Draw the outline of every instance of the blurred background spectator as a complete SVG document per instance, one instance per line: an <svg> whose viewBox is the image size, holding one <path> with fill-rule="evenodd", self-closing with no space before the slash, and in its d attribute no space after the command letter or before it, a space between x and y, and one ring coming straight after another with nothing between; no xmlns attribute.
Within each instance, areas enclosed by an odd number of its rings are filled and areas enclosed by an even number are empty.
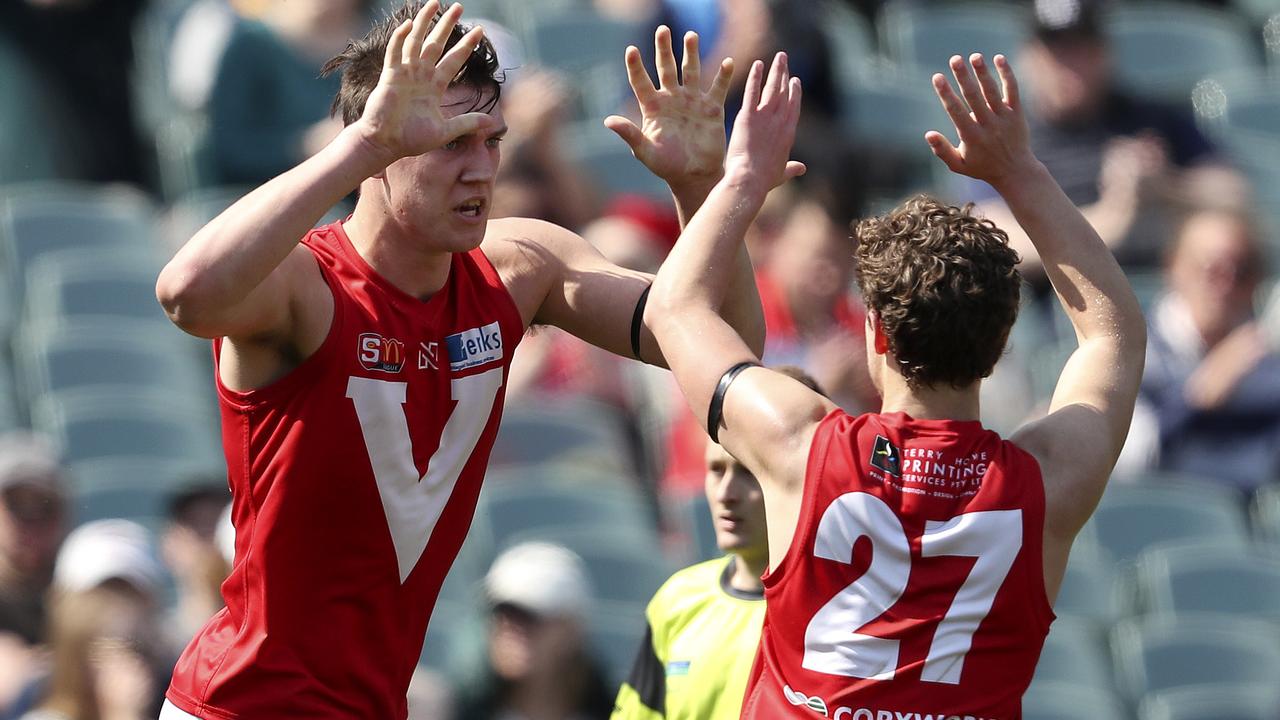
<svg viewBox="0 0 1280 720"><path fill-rule="evenodd" d="M227 485L204 480L177 494L170 502L166 526L160 538L160 548L164 563L175 582L176 596L165 622L166 641L175 658L196 633L224 605L220 589L230 570L230 563L218 546L217 535L221 518L230 501Z"/></svg>
<svg viewBox="0 0 1280 720"><path fill-rule="evenodd" d="M546 543L524 543L511 548L498 557L486 575L484 585L490 609L484 665L475 681L461 688L457 710L459 716L484 720L582 720L606 717L612 708L612 695L586 644L585 623L593 594L581 559L565 548Z"/></svg>
<svg viewBox="0 0 1280 720"><path fill-rule="evenodd" d="M366 0L276 0L266 3L257 19L242 17L233 26L215 76L208 102L213 180L217 184L255 186L287 170L319 150L336 136L343 125L328 113L341 78L332 75L318 79L318 67L345 47L350 38L362 35L369 19L370 3Z"/></svg>
<svg viewBox="0 0 1280 720"><path fill-rule="evenodd" d="M1018 55L1034 151L1123 263L1152 266L1159 261L1169 230L1168 203L1184 170L1214 161L1212 145L1197 128L1189 108L1134 96L1117 85L1116 64L1124 61L1111 49L1096 0L1035 0L1031 33ZM989 187L977 193L988 216L1008 231L1023 260L1023 269L1039 287L1046 288L1033 246Z"/></svg>
<svg viewBox="0 0 1280 720"><path fill-rule="evenodd" d="M54 450L46 438L26 432L16 431L0 437L0 632L12 633L29 645L42 644L45 639L45 594L53 578L54 562L67 529L67 513L63 474Z"/></svg>
<svg viewBox="0 0 1280 720"><path fill-rule="evenodd" d="M1275 478L1280 467L1280 362L1254 312L1255 295L1267 269L1255 221L1237 211L1209 208L1190 213L1176 234L1166 267L1169 291L1150 310L1147 361L1140 399L1143 406L1129 440L1137 447L1155 447L1156 468L1220 483L1250 493Z"/></svg>
<svg viewBox="0 0 1280 720"><path fill-rule="evenodd" d="M5 47L16 55L37 82L39 102L49 104L52 123L33 130L51 135L52 142L63 147L61 176L99 182L118 181L151 186L150 150L140 133L135 114L129 69L134 61L133 29L148 0L14 0L0 4L0 36ZM20 100L14 95L8 101Z"/></svg>
<svg viewBox="0 0 1280 720"><path fill-rule="evenodd" d="M99 520L80 526L68 536L57 558L50 600L49 638L51 666L45 676L35 681L24 695L34 709L20 717L30 720L80 720L86 718L140 719L157 717L173 661L161 638L160 613L163 572L148 530L128 520Z"/></svg>

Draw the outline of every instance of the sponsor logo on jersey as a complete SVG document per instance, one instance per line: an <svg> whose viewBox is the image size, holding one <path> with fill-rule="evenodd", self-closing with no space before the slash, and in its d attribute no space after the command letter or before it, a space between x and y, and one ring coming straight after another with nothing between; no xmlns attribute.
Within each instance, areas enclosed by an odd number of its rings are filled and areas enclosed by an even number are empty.
<svg viewBox="0 0 1280 720"><path fill-rule="evenodd" d="M809 709L819 713L824 717L828 716L828 712L826 704L822 698L816 696L809 697L790 688L789 685L784 685L783 692L787 700L793 705L809 707Z"/></svg>
<svg viewBox="0 0 1280 720"><path fill-rule="evenodd" d="M419 370L428 369L433 370L438 368L438 357L439 343L434 342L420 342L417 367Z"/></svg>
<svg viewBox="0 0 1280 720"><path fill-rule="evenodd" d="M973 715L963 715L952 713L924 713L917 711L909 711L867 708L856 708L842 705L835 708L834 715L830 715L826 702L820 697L809 697L792 689L784 683L783 694L792 705L802 706L833 720L996 720Z"/></svg>
<svg viewBox="0 0 1280 720"><path fill-rule="evenodd" d="M362 366L367 370L391 373L399 373L403 367L405 359L404 343L393 338L385 338L376 333L364 333L359 336L358 358Z"/></svg>
<svg viewBox="0 0 1280 720"><path fill-rule="evenodd" d="M690 669L691 661L672 661L667 663L666 668L666 677L684 676L688 675Z"/></svg>
<svg viewBox="0 0 1280 720"><path fill-rule="evenodd" d="M487 325L470 329L456 334L450 335L445 338L451 371L457 372L485 364L503 358L503 344L499 323L496 321Z"/></svg>
<svg viewBox="0 0 1280 720"><path fill-rule="evenodd" d="M901 451L884 436L877 435L874 444L870 460L872 466L897 477L901 477Z"/></svg>

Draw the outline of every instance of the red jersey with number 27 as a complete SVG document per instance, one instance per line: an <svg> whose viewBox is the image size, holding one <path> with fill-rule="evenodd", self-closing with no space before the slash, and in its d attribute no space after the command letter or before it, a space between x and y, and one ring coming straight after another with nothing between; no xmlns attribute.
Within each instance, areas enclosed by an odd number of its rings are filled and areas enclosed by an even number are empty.
<svg viewBox="0 0 1280 720"><path fill-rule="evenodd" d="M406 694L437 594L468 530L499 421L508 366L524 328L514 302L481 249L454 255L446 284L426 301L409 296L376 274L356 252L339 223L313 230L303 241L316 260L334 298L333 322L320 348L284 377L261 389L240 393L218 384L236 538L234 568L222 588L226 605L190 643L177 665L166 697L180 709L203 720L278 718L405 718Z"/></svg>
<svg viewBox="0 0 1280 720"><path fill-rule="evenodd" d="M761 643L743 707L743 719L828 718L835 720L1015 720L1021 717L1021 696L1031 681L1053 614L1045 592L1042 565L1044 493L1039 465L1032 456L975 421L915 420L901 413L853 417L837 409L820 422L811 447L798 523L788 554L765 578L767 607Z"/></svg>

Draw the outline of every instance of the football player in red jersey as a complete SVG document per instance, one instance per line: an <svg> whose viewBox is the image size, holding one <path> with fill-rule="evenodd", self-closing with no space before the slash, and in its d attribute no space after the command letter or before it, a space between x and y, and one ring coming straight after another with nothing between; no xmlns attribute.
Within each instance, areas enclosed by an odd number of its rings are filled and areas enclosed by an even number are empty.
<svg viewBox="0 0 1280 720"><path fill-rule="evenodd" d="M223 589L226 606L194 639L178 663L167 695L166 716L212 720L237 717L404 718L406 692L440 586L467 532L497 429L512 351L531 323L555 325L609 351L665 364L641 313L651 277L610 264L575 233L527 218L487 221L504 124L498 105L497 59L480 29L462 30L457 3L442 12L434 1L400 10L328 64L343 77L337 101L347 127L330 145L295 168L254 190L199 231L161 272L156 294L172 320L187 333L214 339L219 400L237 533L233 570ZM694 34L684 38L683 83L666 27L656 33L659 88L652 85L635 48L627 48L626 65L643 114L640 127L616 116L606 121L649 169L668 182L684 218L695 210L722 174L725 145L723 105L732 69L726 61L704 90ZM723 316L759 350L763 343L762 315L745 250L738 249ZM349 220L311 230L328 209L358 187L360 198Z"/></svg>
<svg viewBox="0 0 1280 720"><path fill-rule="evenodd" d="M707 418L709 432L758 476L764 491L770 550L762 640L743 708L743 718L817 717L850 720L909 717L1019 718L1021 696L1032 678L1072 542L1100 498L1129 426L1143 365L1145 330L1138 302L1107 248L1031 152L1016 80L1005 57L995 56L996 79L983 56L950 59L959 92L940 74L932 82L960 137L958 147L936 131L924 138L950 170L986 181L1000 192L1038 249L1080 343L1061 375L1048 415L1003 439L979 422L979 385L996 364L1016 316L1020 281L1006 235L989 222L923 196L856 226L858 277L868 310L868 355L883 402L881 412L852 417L786 376L758 367L755 353L713 312L725 296L729 275L723 272L769 190L797 171L787 161L802 90L780 57L768 73L756 62L728 152L724 177L690 224L655 280L646 316L695 414Z"/></svg>

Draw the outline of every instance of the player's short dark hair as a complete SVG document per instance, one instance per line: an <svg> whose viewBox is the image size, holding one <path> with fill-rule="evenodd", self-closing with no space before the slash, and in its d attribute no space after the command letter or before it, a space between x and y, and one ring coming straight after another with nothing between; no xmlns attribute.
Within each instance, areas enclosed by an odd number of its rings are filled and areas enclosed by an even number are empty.
<svg viewBox="0 0 1280 720"><path fill-rule="evenodd" d="M1001 355L1018 314L1021 286L1017 253L1009 247L1007 234L988 220L973 216L971 204L961 207L951 206L925 195L917 195L886 214L863 220L853 227L857 243L855 275L868 309L876 313L900 370L911 388L947 385L961 389L989 375Z"/></svg>
<svg viewBox="0 0 1280 720"><path fill-rule="evenodd" d="M365 106L381 75L387 48L394 30L407 20L412 20L421 9L424 3L415 1L406 3L375 24L364 37L352 40L343 51L326 62L321 71L322 77L337 72L341 72L341 86L332 103L331 114L335 116L341 115L344 125L351 125L362 116ZM487 112L495 106L500 98L501 82L498 76L498 60L493 44L483 37L450 86L467 86L475 91L467 111ZM471 27L460 22L454 27L446 41L445 53L459 42ZM435 20L439 20L441 13L437 12Z"/></svg>

